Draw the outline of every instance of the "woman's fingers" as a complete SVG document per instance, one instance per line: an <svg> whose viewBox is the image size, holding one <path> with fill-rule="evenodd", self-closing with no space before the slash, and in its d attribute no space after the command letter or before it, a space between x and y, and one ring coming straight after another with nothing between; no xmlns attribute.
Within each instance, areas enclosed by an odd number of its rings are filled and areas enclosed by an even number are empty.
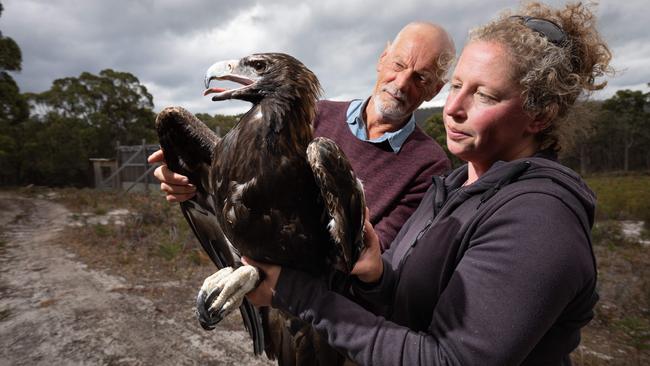
<svg viewBox="0 0 650 366"><path fill-rule="evenodd" d="M270 306L277 282L281 270L281 266L258 262L246 257L242 257L242 262L246 265L254 266L263 273L262 277L263 279L259 285L253 290L249 292L246 296L250 302L257 306Z"/></svg>
<svg viewBox="0 0 650 366"><path fill-rule="evenodd" d="M376 282L380 279L383 272L383 262L381 258L381 251L379 243L379 239L369 220L369 213L366 207L366 219L364 223L365 243L365 247L350 274L356 275L361 281L368 283Z"/></svg>

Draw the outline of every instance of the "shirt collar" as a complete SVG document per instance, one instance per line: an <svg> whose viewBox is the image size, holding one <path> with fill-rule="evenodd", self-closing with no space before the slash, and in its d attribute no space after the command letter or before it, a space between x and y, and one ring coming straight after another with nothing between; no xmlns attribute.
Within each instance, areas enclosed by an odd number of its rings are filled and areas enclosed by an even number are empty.
<svg viewBox="0 0 650 366"><path fill-rule="evenodd" d="M377 144L387 141L394 153L398 153L406 140L414 130L416 124L414 114L411 114L408 122L400 129L396 131L383 133L383 135L375 139L369 139L367 135L366 124L363 118L363 113L369 101L369 98L364 101L359 99L352 100L348 108L346 115L346 121L352 133L360 140L372 143Z"/></svg>

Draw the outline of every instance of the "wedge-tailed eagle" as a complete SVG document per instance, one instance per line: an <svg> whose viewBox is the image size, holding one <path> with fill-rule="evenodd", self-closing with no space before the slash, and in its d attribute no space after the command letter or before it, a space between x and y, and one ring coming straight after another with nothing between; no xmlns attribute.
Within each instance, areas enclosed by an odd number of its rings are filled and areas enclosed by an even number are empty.
<svg viewBox="0 0 650 366"><path fill-rule="evenodd" d="M330 139L313 137L311 123L315 115L316 102L321 90L316 76L298 60L285 53L252 54L239 60L218 62L210 67L205 77L206 95L211 95L214 101L237 99L252 102L252 107L224 137L220 138L193 115L180 107L165 108L157 117L156 126L166 162L171 170L186 175L197 188L197 196L181 204L181 209L202 246L220 270L204 282L197 299L197 311L202 327L211 329L232 310L239 307L246 327L254 342L254 352L259 355L264 349L269 358L277 358L280 365L333 364L344 361L309 325L279 311L254 308L243 296L259 282L259 272L255 267L241 265L240 256L244 255L258 261L279 264L308 272L315 276L335 278L334 273L348 274L363 248L364 197L362 185L356 178L344 153ZM242 86L234 89L210 87L210 82L215 79L234 81Z"/></svg>

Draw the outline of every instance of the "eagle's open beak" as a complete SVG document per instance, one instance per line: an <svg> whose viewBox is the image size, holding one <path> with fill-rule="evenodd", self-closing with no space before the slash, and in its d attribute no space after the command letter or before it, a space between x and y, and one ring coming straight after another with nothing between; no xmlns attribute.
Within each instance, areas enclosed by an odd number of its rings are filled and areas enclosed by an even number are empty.
<svg viewBox="0 0 650 366"><path fill-rule="evenodd" d="M251 75L244 70L239 65L239 60L229 60L227 61L221 61L214 64L207 70L204 81L206 90L204 91L203 95L215 94L212 99L213 101L231 99L235 92L241 91L255 82L253 78L256 75ZM210 80L226 80L235 82L243 85L242 87L234 89L228 89L216 87L210 88Z"/></svg>

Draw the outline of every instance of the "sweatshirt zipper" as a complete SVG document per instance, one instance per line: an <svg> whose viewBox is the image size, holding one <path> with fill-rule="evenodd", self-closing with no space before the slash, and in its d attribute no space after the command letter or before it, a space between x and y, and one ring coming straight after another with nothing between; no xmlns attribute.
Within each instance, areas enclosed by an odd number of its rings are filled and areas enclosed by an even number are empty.
<svg viewBox="0 0 650 366"><path fill-rule="evenodd" d="M432 216L427 221L424 227L419 232L399 261L398 267L401 271L402 266L410 254L413 249L421 238L428 230L434 222L438 218L445 204L456 196L461 187L458 188L452 191L450 195L446 194L444 183L445 177L443 176L435 176L433 179L433 184L436 184L436 192L434 197L434 201L432 206L433 212Z"/></svg>

